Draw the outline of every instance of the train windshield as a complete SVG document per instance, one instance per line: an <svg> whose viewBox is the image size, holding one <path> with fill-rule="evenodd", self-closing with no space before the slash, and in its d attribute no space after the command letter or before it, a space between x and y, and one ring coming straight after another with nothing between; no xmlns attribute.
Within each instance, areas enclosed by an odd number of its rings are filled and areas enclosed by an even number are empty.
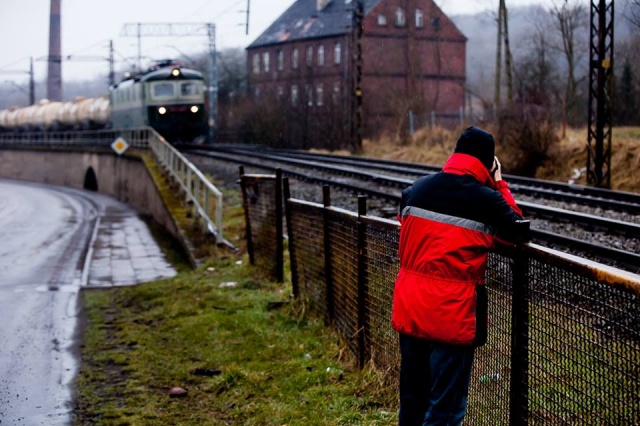
<svg viewBox="0 0 640 426"><path fill-rule="evenodd" d="M173 83L157 83L153 85L153 98L158 98L175 97L175 88Z"/></svg>
<svg viewBox="0 0 640 426"><path fill-rule="evenodd" d="M202 83L198 81L191 82L187 82L181 83L181 97L191 97L200 95L201 91Z"/></svg>

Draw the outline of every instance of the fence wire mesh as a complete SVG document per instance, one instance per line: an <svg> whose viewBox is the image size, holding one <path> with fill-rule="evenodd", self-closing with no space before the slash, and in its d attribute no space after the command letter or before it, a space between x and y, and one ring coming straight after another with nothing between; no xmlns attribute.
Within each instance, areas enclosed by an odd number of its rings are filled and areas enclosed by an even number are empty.
<svg viewBox="0 0 640 426"><path fill-rule="evenodd" d="M243 175L241 177L241 183L247 230L247 244L251 263L264 270L269 277L275 281L280 280L282 276L282 217L278 213L276 208L280 182L275 176L267 175Z"/></svg>
<svg viewBox="0 0 640 426"><path fill-rule="evenodd" d="M323 218L323 210L314 205L301 201L290 200L287 204L287 213L290 219L288 232L289 236L289 248L292 278L297 282L299 297L304 299L311 311L328 321L327 294L326 289ZM300 236L300 240L296 240L296 236Z"/></svg>
<svg viewBox="0 0 640 426"><path fill-rule="evenodd" d="M534 245L525 245L518 251L502 251L490 254L486 279L489 296L489 335L487 344L477 350L469 396L466 425L506 425L510 424L557 425L640 425L640 276L628 274L621 277L610 271ZM398 335L390 328L393 288L399 266L397 254L399 231L397 222L358 214L313 203L290 199L286 203L292 275L298 284L299 297L308 301L311 310L326 318L330 318L356 355L364 355L379 370L387 373L391 386L396 386L399 366ZM358 333L365 333L365 345L358 345ZM358 246L359 227L364 226L364 237ZM363 312L359 312L359 296L364 295ZM365 320L359 330L359 318ZM264 241L260 245L274 246Z"/></svg>
<svg viewBox="0 0 640 426"><path fill-rule="evenodd" d="M329 279L332 287L334 320L336 328L345 338L350 349L357 354L358 350L357 334L358 330L358 256L357 233L357 215L337 211L329 208L326 217L328 221L329 245L329 259L331 263L331 275Z"/></svg>
<svg viewBox="0 0 640 426"><path fill-rule="evenodd" d="M530 424L559 425L579 424L592 425L640 425L640 298L637 293L622 290L588 276L578 275L568 267L552 265L542 259L531 259L529 269L530 288L529 301L529 400Z"/></svg>

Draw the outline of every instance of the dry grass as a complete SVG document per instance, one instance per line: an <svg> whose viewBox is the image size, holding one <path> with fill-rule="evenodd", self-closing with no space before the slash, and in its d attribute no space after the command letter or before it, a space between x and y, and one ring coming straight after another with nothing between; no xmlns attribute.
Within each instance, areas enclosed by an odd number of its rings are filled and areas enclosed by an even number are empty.
<svg viewBox="0 0 640 426"><path fill-rule="evenodd" d="M372 157L434 165L442 165L451 153L460 130L451 131L437 128L432 130L428 129L421 129L409 140L404 142L385 136L375 140L364 140L363 145L363 155ZM611 167L612 173L612 189L640 193L640 127L620 127L613 130ZM568 130L565 137L550 149L549 158L537 171L536 178L568 182L577 169L585 168L587 159L587 132L586 128ZM586 177L583 173L576 183L586 184ZM503 172L509 175L509 164L503 164ZM492 133L496 133L493 129L487 128Z"/></svg>

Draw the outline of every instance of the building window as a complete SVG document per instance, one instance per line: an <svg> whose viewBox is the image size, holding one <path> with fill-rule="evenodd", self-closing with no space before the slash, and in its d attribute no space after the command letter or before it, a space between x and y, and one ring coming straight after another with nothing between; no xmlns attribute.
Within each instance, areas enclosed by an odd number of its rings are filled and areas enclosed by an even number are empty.
<svg viewBox="0 0 640 426"><path fill-rule="evenodd" d="M340 82L334 82L333 86L332 99L334 105L336 105L340 102L340 98L341 84Z"/></svg>
<svg viewBox="0 0 640 426"><path fill-rule="evenodd" d="M402 8L398 7L395 14L396 14L396 26L400 27L405 26L406 22L405 12Z"/></svg>
<svg viewBox="0 0 640 426"><path fill-rule="evenodd" d="M284 89L282 86L278 86L277 91L277 97L278 101L282 101L284 98Z"/></svg>
<svg viewBox="0 0 640 426"><path fill-rule="evenodd" d="M312 107L313 105L313 89L311 85L309 84L308 83L305 87L305 91L307 106Z"/></svg>
<svg viewBox="0 0 640 426"><path fill-rule="evenodd" d="M269 52L265 52L264 54L263 52L263 64L264 72L269 72L270 68L270 56Z"/></svg>
<svg viewBox="0 0 640 426"><path fill-rule="evenodd" d="M306 64L308 67L312 66L313 62L313 46L308 46L306 50Z"/></svg>
<svg viewBox="0 0 640 426"><path fill-rule="evenodd" d="M253 74L259 74L260 70L260 57L258 53L254 53L253 58Z"/></svg>
<svg viewBox="0 0 640 426"><path fill-rule="evenodd" d="M324 97L323 95L324 91L323 84L318 84L316 87L316 105L319 106L323 106L324 104Z"/></svg>
<svg viewBox="0 0 640 426"><path fill-rule="evenodd" d="M386 26L387 24L387 20L385 15L379 14L377 20L379 26Z"/></svg>
<svg viewBox="0 0 640 426"><path fill-rule="evenodd" d="M340 43L336 43L334 49L334 62L336 65L341 63L341 47Z"/></svg>
<svg viewBox="0 0 640 426"><path fill-rule="evenodd" d="M317 54L317 62L318 66L324 66L324 45L323 47L322 45L318 47Z"/></svg>
<svg viewBox="0 0 640 426"><path fill-rule="evenodd" d="M298 90L298 86L296 85L292 85L291 90L291 101L292 105L296 106L298 103L298 96L299 98Z"/></svg>
<svg viewBox="0 0 640 426"><path fill-rule="evenodd" d="M424 17L423 13L421 9L416 9L415 18L415 24L416 28L423 28L424 26Z"/></svg>
<svg viewBox="0 0 640 426"><path fill-rule="evenodd" d="M256 99L260 98L261 92L260 88L255 88L254 92L254 96Z"/></svg>
<svg viewBox="0 0 640 426"><path fill-rule="evenodd" d="M295 48L292 53L292 67L293 69L297 69L299 64L299 52L298 48Z"/></svg>
<svg viewBox="0 0 640 426"><path fill-rule="evenodd" d="M279 50L277 54L277 68L280 72L281 71L284 69L284 52L281 50Z"/></svg>

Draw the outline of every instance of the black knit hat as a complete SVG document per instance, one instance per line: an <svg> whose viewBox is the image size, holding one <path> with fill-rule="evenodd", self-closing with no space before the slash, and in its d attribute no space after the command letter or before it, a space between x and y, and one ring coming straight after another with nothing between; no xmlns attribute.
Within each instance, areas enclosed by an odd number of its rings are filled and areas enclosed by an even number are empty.
<svg viewBox="0 0 640 426"><path fill-rule="evenodd" d="M473 156L479 159L488 170L491 170L494 161L495 149L495 142L493 136L489 133L481 129L473 127L469 127L463 131L456 144L454 151L454 153L461 153Z"/></svg>

